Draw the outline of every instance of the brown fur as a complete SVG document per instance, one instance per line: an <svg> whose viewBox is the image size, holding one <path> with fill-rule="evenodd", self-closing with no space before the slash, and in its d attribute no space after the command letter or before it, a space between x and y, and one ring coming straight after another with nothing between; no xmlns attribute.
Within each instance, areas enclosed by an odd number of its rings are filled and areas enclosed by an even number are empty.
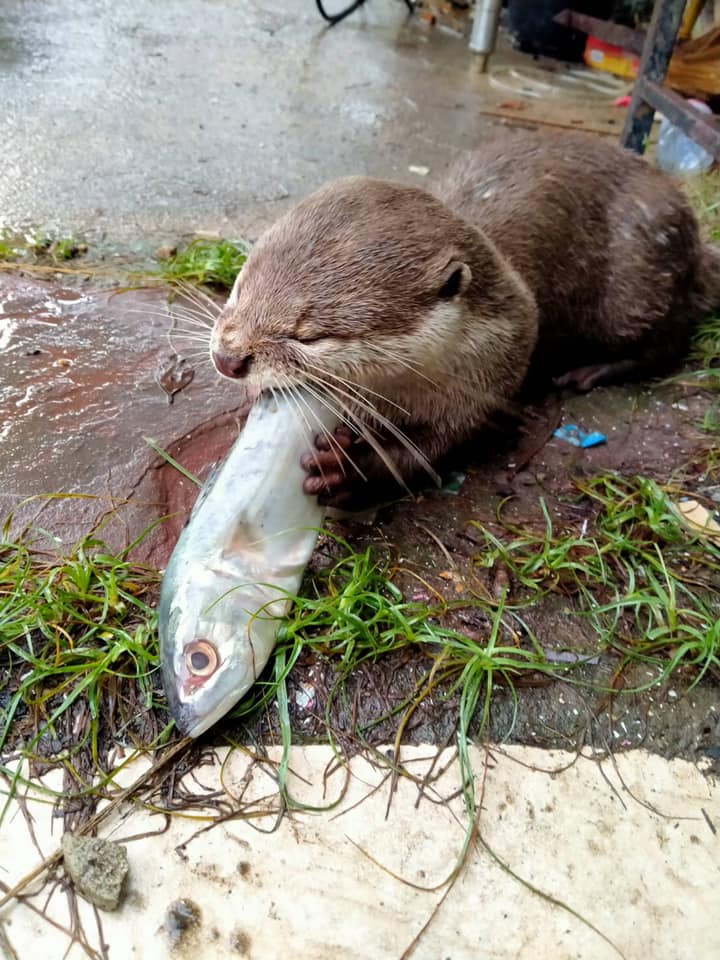
<svg viewBox="0 0 720 960"><path fill-rule="evenodd" d="M520 138L506 134L456 164L438 191L451 208L459 210L497 244L527 282L538 304L540 325L538 349L535 359L558 369L600 360L628 359L636 362L635 374L658 372L675 364L687 348L696 321L720 304L720 256L701 242L696 221L687 199L667 176L638 157L609 142L580 135L538 135Z"/></svg>
<svg viewBox="0 0 720 960"><path fill-rule="evenodd" d="M616 146L580 135L507 135L486 144L453 166L434 196L415 188L363 178L342 179L317 191L279 221L256 244L212 336L217 365L257 387L299 385L308 376L325 376L339 390L342 378L365 389L367 397L434 461L469 436L516 395L530 366L559 373L581 366L564 381L587 387L597 382L663 370L675 363L687 347L694 323L720 302L720 256L702 244L690 206L668 177ZM342 479L330 450L321 462L332 477L313 477L307 490L335 489ZM412 455L388 435L383 442L405 477L417 466ZM351 453L366 474L386 472L374 453L359 447ZM453 297L438 297L448 278L459 288Z"/></svg>

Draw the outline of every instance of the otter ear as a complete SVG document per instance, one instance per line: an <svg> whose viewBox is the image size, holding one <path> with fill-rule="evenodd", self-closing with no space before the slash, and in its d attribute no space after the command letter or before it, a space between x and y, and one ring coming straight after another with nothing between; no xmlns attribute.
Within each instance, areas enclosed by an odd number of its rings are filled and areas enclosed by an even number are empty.
<svg viewBox="0 0 720 960"><path fill-rule="evenodd" d="M243 270L245 268L241 268L235 280L227 301L227 306L235 306L237 303Z"/></svg>
<svg viewBox="0 0 720 960"><path fill-rule="evenodd" d="M444 277L437 293L438 298L442 300L448 300L452 299L466 291L472 278L472 273L468 265L460 261L454 260L447 264L444 273Z"/></svg>

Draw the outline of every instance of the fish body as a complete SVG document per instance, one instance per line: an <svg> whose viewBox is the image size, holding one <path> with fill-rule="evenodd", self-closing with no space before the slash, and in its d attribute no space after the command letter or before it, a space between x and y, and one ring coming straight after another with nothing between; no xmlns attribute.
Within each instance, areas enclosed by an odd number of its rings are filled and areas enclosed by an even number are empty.
<svg viewBox="0 0 720 960"><path fill-rule="evenodd" d="M271 656L280 622L297 592L316 541L324 509L301 489L305 475L299 460L312 446L315 429L332 432L339 422L327 406L312 396L296 393L295 397L263 395L255 404L242 431L220 467L203 488L188 523L178 540L163 577L158 615L161 663L166 694L175 723L183 734L197 737L228 712L253 684Z"/></svg>

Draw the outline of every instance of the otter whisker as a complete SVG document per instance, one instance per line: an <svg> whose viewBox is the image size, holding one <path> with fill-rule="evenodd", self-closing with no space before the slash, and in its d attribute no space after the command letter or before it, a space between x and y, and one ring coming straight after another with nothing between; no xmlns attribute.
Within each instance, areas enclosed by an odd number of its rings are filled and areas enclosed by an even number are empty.
<svg viewBox="0 0 720 960"><path fill-rule="evenodd" d="M205 329L212 330L214 323L208 321L208 318L199 315L190 310L183 305L179 304L174 304L171 309L172 315L178 319L186 321L196 326L200 326Z"/></svg>
<svg viewBox="0 0 720 960"><path fill-rule="evenodd" d="M408 358L396 353L382 344L382 347L378 347L378 359L386 376L386 361L388 358L407 369L416 376L424 380L435 388L440 389L440 385L426 374Z"/></svg>
<svg viewBox="0 0 720 960"><path fill-rule="evenodd" d="M218 314L222 311L223 305L218 303L204 291L201 287L191 284L187 281L180 279L175 283L186 293L187 297L195 302L205 311L209 314L211 313Z"/></svg>
<svg viewBox="0 0 720 960"><path fill-rule="evenodd" d="M308 447L311 450L314 446L314 431L307 417L300 404L300 397L287 378L283 378L286 382L285 386L278 387L282 395L286 397L294 406L298 416L301 420L305 427L304 433ZM318 468L323 482L327 483L322 466L318 462Z"/></svg>
<svg viewBox="0 0 720 960"><path fill-rule="evenodd" d="M380 439L373 427L348 408L341 399L336 397L337 402L342 403L346 414L353 421L348 425L365 440L385 465L390 473L397 482L410 492L396 464L383 447ZM358 470L363 478L367 479L363 472ZM304 382L305 389L309 389L307 382ZM329 389L326 383L324 388Z"/></svg>
<svg viewBox="0 0 720 960"><path fill-rule="evenodd" d="M313 389L308 383L304 381L303 386L305 390L322 404L352 431L358 433L357 425L348 417L346 410L340 410L331 402L327 396ZM338 453L338 464L344 475L346 475L345 467L340 458L344 457L362 478L367 481L367 476L348 452L337 440L331 431L321 425L322 432L325 436L329 445Z"/></svg>
<svg viewBox="0 0 720 960"><path fill-rule="evenodd" d="M223 311L223 306L217 303L210 297L196 287L182 280L175 280L172 285L178 288L186 298L192 302L201 313L213 321Z"/></svg>
<svg viewBox="0 0 720 960"><path fill-rule="evenodd" d="M434 387L441 389L440 385L422 372L423 371L412 364L415 363L406 357L396 354L391 350L383 348L385 356L404 366L419 377L425 380ZM450 380L468 385L474 389L482 389L482 384L480 380L461 376L450 371L443 371L443 377L446 382Z"/></svg>
<svg viewBox="0 0 720 960"><path fill-rule="evenodd" d="M205 350L194 350L183 354L183 358L188 359L197 358L199 357L205 359L210 363L212 363L209 351Z"/></svg>
<svg viewBox="0 0 720 960"><path fill-rule="evenodd" d="M171 349L175 351L175 347L172 336L177 335L180 339L185 339L192 343L200 343L206 350L209 357L210 350L210 340L209 333L201 332L199 330L183 331L178 331L175 335L176 318L172 317L170 326L166 332L167 341Z"/></svg>
<svg viewBox="0 0 720 960"><path fill-rule="evenodd" d="M284 378L284 385L281 389L284 391L284 395L292 400L302 418L307 429L306 438L308 445L311 450L314 445L314 438L317 431L323 429L326 433L328 428L322 428L319 424L315 425L308 418L308 416L317 423L317 418L303 399L301 394L297 390L288 378ZM303 410L303 405L307 411L307 416Z"/></svg>
<svg viewBox="0 0 720 960"><path fill-rule="evenodd" d="M211 327L206 318L199 316L181 304L174 304L172 305L165 303L162 308L138 307L130 307L125 310L126 313L161 318L176 316L182 311L184 315L183 319L187 319L192 322L205 327Z"/></svg>
<svg viewBox="0 0 720 960"><path fill-rule="evenodd" d="M294 389L292 384L287 377L282 377L282 382L277 386L280 393L292 402L296 410L304 425L304 430L307 443L312 447L314 434L313 427L300 405L297 393Z"/></svg>
<svg viewBox="0 0 720 960"><path fill-rule="evenodd" d="M368 401L358 396L354 396L336 385L331 385L306 372L305 375L319 383L337 397L343 395L359 406L398 440L413 457L420 466L437 482L439 478L422 451L404 432L391 421L383 415ZM396 476L397 468L395 469L392 476Z"/></svg>
<svg viewBox="0 0 720 960"><path fill-rule="evenodd" d="M145 317L167 321L170 321L169 330L172 333L175 329L182 330L177 325L178 321L188 323L190 328L187 333L191 332L203 335L209 344L212 328L203 322L192 320L188 317L178 317L174 314L170 312L154 312L142 310L131 310L127 312Z"/></svg>
<svg viewBox="0 0 720 960"><path fill-rule="evenodd" d="M197 333L179 330L170 331L170 335L175 338L200 343L209 346L210 344L210 338Z"/></svg>
<svg viewBox="0 0 720 960"><path fill-rule="evenodd" d="M330 377L334 380L337 380L350 390L354 391L364 391L369 393L408 416L412 415L407 409L384 395L375 390L355 382L351 381L325 370L317 365L304 360L303 365L326 377Z"/></svg>
<svg viewBox="0 0 720 960"><path fill-rule="evenodd" d="M409 489L396 464L392 458L382 446L382 437L374 427L366 420L357 414L343 398L333 390L333 386L307 374L311 378L321 383L322 388L331 393L336 402L340 403L347 416L352 419L351 428L362 437L372 448L385 465L395 480L409 492ZM407 447L413 443L400 432L390 421L386 421L379 412L370 407L373 416L380 422L385 421L388 431L396 434L400 443ZM416 452L410 448L412 455L425 469L429 467L420 450ZM351 398L353 402L357 402L357 398ZM307 380L305 387L308 388Z"/></svg>
<svg viewBox="0 0 720 960"><path fill-rule="evenodd" d="M174 331L185 334L204 338L208 342L210 342L211 336L211 330L207 328L197 327L185 327L179 326L176 322L170 325ZM170 318L175 320L178 318Z"/></svg>

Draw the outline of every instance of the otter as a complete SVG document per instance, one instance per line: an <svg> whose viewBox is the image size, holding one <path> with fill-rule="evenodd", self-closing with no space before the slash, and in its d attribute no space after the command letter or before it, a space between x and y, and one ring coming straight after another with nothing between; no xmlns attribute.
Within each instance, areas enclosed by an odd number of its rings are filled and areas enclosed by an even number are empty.
<svg viewBox="0 0 720 960"><path fill-rule="evenodd" d="M690 204L668 176L614 144L582 134L504 134L457 160L432 193L416 187L363 177L342 178L317 190L274 224L254 246L213 329L210 352L220 375L245 381L251 389L310 390L342 412L343 424L333 436L317 435L314 452L304 457L304 489L331 504L345 503L364 482L383 478L408 483L423 467L427 469L511 405L532 377L545 376L559 387L587 391L597 385L669 372L687 351L695 323L720 305L720 252L702 241Z"/></svg>

